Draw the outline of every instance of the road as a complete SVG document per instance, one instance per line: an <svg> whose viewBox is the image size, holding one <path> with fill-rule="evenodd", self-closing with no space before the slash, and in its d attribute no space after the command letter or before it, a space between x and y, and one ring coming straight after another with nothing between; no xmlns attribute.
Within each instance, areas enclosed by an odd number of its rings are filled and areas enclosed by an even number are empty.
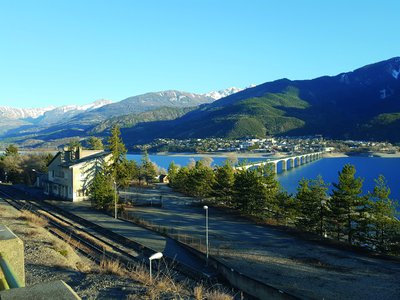
<svg viewBox="0 0 400 300"><path fill-rule="evenodd" d="M183 248L172 239L163 236L157 233L134 224L118 219L116 219L111 216L95 210L91 208L89 200L75 203L63 201L51 200L47 200L46 202L53 204L82 218L114 232L149 248L157 252L161 252L166 256L210 276L215 272L206 266L203 261L202 261Z"/></svg>
<svg viewBox="0 0 400 300"><path fill-rule="evenodd" d="M74 202L48 199L46 198L45 202L55 205L88 221L103 227L144 246L156 252L162 252L164 256L176 261L192 269L203 273L205 277L211 277L215 274L215 270L209 267L201 260L185 249L178 243L172 239L164 236L155 232L129 222L124 221L103 213L92 208L90 201ZM29 194L38 199L44 200L44 196L40 190L34 189L21 185L13 186L27 195ZM7 190L13 187L0 185L0 188Z"/></svg>
<svg viewBox="0 0 400 300"><path fill-rule="evenodd" d="M228 265L245 274L300 297L318 299L400 299L400 265L399 260L395 261L382 259L305 240L283 231L273 226L261 226L223 210L209 207L209 236L212 255L222 260ZM162 194L163 207L133 207L129 212L137 217L162 226L178 228L182 234L190 235L195 239L204 239L205 233L205 214L201 204L197 200L172 192L168 187L161 185L158 189L132 190L134 198L158 200Z"/></svg>

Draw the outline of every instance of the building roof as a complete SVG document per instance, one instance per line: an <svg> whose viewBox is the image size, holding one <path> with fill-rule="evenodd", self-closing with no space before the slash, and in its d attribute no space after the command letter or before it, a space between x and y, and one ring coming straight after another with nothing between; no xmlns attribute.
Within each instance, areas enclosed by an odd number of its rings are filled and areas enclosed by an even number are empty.
<svg viewBox="0 0 400 300"><path fill-rule="evenodd" d="M82 158L68 161L64 161L61 165L61 166L66 167L73 167L73 166L88 162L93 160L98 159L104 158L111 154L112 153L108 151L105 151L101 152L86 156Z"/></svg>
<svg viewBox="0 0 400 300"><path fill-rule="evenodd" d="M94 160L99 159L103 159L107 157L107 156L112 154L108 151L101 151L93 150L95 151L77 149L79 150L75 151L62 151L58 152L48 164L49 167L57 158L60 158L61 163L57 166L65 167L67 168ZM74 158L77 157L79 158Z"/></svg>

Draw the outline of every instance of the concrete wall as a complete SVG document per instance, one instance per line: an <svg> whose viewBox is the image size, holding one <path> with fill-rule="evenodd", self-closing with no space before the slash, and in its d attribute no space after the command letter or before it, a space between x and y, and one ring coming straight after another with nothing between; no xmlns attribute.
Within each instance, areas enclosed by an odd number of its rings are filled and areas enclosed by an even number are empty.
<svg viewBox="0 0 400 300"><path fill-rule="evenodd" d="M81 299L72 289L72 288L63 281L59 280L59 281L50 282L38 284L32 286L21 288L5 290L0 292L0 300L19 300L24 299L47 300L51 299L64 300L77 300Z"/></svg>
<svg viewBox="0 0 400 300"><path fill-rule="evenodd" d="M209 256L208 262L211 266L217 270L219 276L228 282L234 287L240 290L249 295L258 299L290 300L295 299L300 299L296 297L267 284L247 276L232 268L226 265L217 259ZM205 261L206 261L205 254L189 246L178 241L175 241L178 243Z"/></svg>
<svg viewBox="0 0 400 300"><path fill-rule="evenodd" d="M24 246L23 241L16 236L7 226L0 224L0 252L3 257L8 263L12 269L16 277L20 283L24 286L25 284L24 254Z"/></svg>

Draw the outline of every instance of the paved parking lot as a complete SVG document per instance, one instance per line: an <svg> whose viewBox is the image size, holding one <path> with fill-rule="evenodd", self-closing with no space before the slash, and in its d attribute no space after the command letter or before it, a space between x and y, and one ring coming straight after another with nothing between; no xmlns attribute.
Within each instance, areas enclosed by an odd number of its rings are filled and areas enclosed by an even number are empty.
<svg viewBox="0 0 400 300"><path fill-rule="evenodd" d="M329 299L400 299L400 262L380 259L307 241L270 226L262 226L251 223L244 219L221 210L209 207L209 219L211 254L221 259L227 264L243 273L281 289L304 298ZM163 207L156 207L140 206L132 208L130 212L136 216L159 225L178 229L182 232L204 241L205 231L205 213L201 204L196 200L171 191L168 187L161 185L157 189L133 190L133 197L157 200L162 195Z"/></svg>

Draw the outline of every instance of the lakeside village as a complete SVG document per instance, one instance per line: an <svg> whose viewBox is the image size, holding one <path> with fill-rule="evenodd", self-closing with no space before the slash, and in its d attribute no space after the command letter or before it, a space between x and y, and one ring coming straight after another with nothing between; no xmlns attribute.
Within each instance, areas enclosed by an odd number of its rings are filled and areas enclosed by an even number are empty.
<svg viewBox="0 0 400 300"><path fill-rule="evenodd" d="M334 140L324 139L321 134L316 136L290 137L272 137L260 139L256 138L238 139L233 140L220 138L188 139L183 140L169 139L157 139L150 143L146 144L137 145L132 148L133 152L138 153L146 150L151 153L169 152L174 153L184 152L193 153L242 152L262 153L268 155L275 155L279 154L290 155L295 153L328 152L334 152L345 153L349 155L368 154L377 153L396 154L399 150L400 145L394 145L388 142L341 140Z"/></svg>

